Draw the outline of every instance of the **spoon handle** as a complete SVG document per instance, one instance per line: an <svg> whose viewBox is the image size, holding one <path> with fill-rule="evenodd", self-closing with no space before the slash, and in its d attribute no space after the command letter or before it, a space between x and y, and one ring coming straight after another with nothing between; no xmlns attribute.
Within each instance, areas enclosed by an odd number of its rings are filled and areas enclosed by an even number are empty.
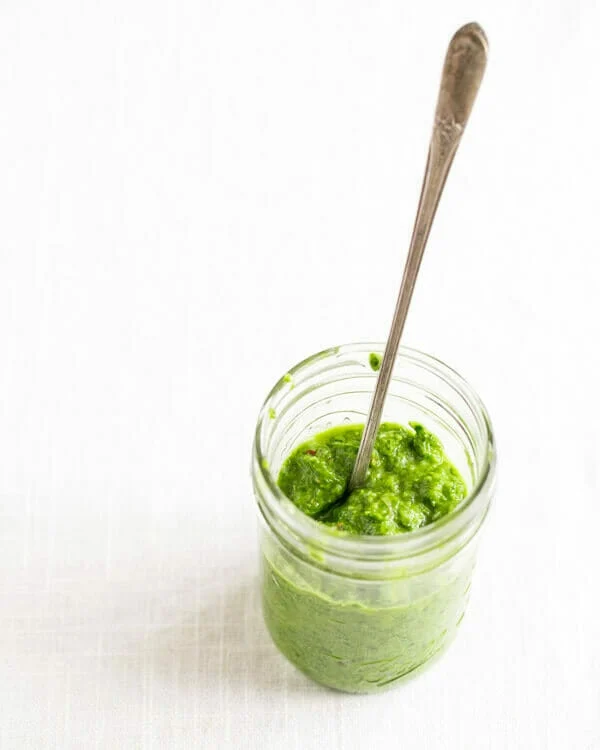
<svg viewBox="0 0 600 750"><path fill-rule="evenodd" d="M425 247L446 180L480 85L487 61L487 39L482 28L477 23L469 23L458 30L450 41L445 59L423 183L415 223L393 319L368 416L348 488L351 490L363 485L369 464L401 337Z"/></svg>

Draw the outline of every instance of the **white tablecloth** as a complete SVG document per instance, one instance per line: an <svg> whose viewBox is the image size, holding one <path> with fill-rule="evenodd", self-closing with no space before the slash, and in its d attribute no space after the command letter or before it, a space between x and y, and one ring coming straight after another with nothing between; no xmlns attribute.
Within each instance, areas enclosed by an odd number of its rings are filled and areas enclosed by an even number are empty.
<svg viewBox="0 0 600 750"><path fill-rule="evenodd" d="M0 5L0 747L4 750L119 748L349 749L365 747L590 750L600 749L600 626L598 596L600 506L598 228L598 15L592 2L506 3L288 2L32 1ZM499 445L499 492L483 540L470 606L454 646L428 672L387 694L360 698L326 691L306 680L275 651L261 621L256 584L255 516L248 473L252 433L260 403L273 382L295 362L329 344L385 338L411 230L444 48L453 30L476 14L491 39L491 63L432 232L404 340L443 358L474 382L492 413Z"/></svg>

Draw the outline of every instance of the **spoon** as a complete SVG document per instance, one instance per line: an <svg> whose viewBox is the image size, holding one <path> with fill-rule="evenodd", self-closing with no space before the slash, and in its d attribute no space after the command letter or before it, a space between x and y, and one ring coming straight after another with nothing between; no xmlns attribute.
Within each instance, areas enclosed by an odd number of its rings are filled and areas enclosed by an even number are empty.
<svg viewBox="0 0 600 750"><path fill-rule="evenodd" d="M423 183L411 241L393 319L369 412L354 467L348 485L349 492L364 483L381 417L400 341L425 247L446 180L474 102L486 67L488 42L483 29L476 23L469 23L458 30L450 41L445 59Z"/></svg>

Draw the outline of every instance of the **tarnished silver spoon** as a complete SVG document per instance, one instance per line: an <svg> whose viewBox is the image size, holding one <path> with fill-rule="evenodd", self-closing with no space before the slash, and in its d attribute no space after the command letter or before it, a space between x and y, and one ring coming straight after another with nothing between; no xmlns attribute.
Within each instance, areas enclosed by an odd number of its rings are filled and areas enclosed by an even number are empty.
<svg viewBox="0 0 600 750"><path fill-rule="evenodd" d="M349 492L364 483L381 417L400 341L421 261L445 182L466 125L486 67L488 43L483 29L477 23L468 23L456 32L449 44L444 64L424 178L413 232L390 332L381 364L369 413L348 487Z"/></svg>

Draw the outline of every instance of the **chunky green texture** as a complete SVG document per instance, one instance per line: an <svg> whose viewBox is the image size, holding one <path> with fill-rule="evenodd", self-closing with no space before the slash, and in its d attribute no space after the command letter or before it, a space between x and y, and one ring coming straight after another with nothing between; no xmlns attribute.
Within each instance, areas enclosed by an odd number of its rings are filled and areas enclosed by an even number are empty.
<svg viewBox="0 0 600 750"><path fill-rule="evenodd" d="M471 576L472 558L469 554L412 575L397 569L375 581L341 575L325 567L325 561L304 559L273 540L263 546L263 607L266 623L276 645L291 662L318 683L349 692L374 692L388 687L429 660L452 638L465 610ZM387 423L380 426L364 488L344 494L362 435L363 425L342 426L320 433L295 449L284 462L277 480L281 489L304 513L344 534L389 535L406 533L435 521L454 509L468 493L464 481L446 456L439 440L422 426L412 422L409 427Z"/></svg>
<svg viewBox="0 0 600 750"><path fill-rule="evenodd" d="M433 522L452 511L467 494L467 488L458 471L448 459L438 438L418 423L410 423L410 428L386 422L379 429L364 486L344 495L354 463L363 431L363 425L351 425L333 428L317 435L296 448L284 462L278 478L279 487L303 512L321 522L346 533L366 535L388 535L411 531Z"/></svg>

